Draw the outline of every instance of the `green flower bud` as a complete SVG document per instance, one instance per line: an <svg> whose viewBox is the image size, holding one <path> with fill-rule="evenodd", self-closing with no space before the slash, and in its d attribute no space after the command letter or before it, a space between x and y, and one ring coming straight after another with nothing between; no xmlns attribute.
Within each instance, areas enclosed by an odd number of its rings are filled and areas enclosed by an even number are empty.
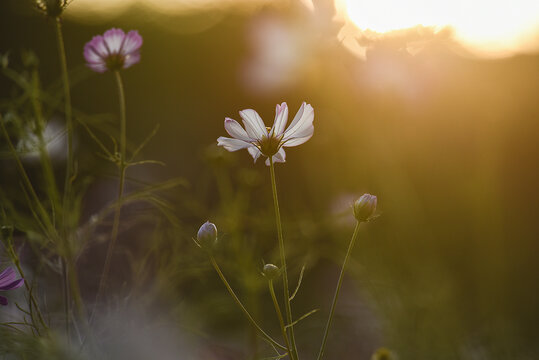
<svg viewBox="0 0 539 360"><path fill-rule="evenodd" d="M202 248L207 250L211 250L215 245L217 241L217 230L216 225L207 221L199 229L197 235L197 244Z"/></svg>
<svg viewBox="0 0 539 360"><path fill-rule="evenodd" d="M269 280L273 280L279 277L280 273L280 269L276 266L272 264L265 264L263 268L263 275Z"/></svg>
<svg viewBox="0 0 539 360"><path fill-rule="evenodd" d="M364 222L369 220L373 215L376 210L377 202L377 197L373 195L368 194L364 194L355 202L353 207L354 213L355 218L360 222Z"/></svg>
<svg viewBox="0 0 539 360"><path fill-rule="evenodd" d="M36 7L41 11L48 16L52 18L58 18L69 4L71 0L35 0Z"/></svg>

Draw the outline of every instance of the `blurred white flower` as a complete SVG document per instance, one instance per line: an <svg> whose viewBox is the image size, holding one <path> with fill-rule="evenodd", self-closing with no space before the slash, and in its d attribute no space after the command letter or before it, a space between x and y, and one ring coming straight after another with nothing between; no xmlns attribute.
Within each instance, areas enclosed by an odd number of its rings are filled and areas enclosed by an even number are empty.
<svg viewBox="0 0 539 360"><path fill-rule="evenodd" d="M249 109L240 111L240 115L243 121L245 129L236 121L230 118L225 118L224 126L226 130L233 138L221 137L218 138L218 145L223 147L229 151L236 151L242 149L247 149L255 161L262 155L267 156L266 165L270 165L269 157L271 156L274 162L285 162L286 155L283 147L289 147L301 145L307 141L312 137L314 130L313 122L314 118L314 110L311 105L303 102L299 110L287 129L285 130L288 119L288 109L287 105L284 101L281 105L276 105L276 113L274 123L271 129L267 128L259 115L255 110Z"/></svg>
<svg viewBox="0 0 539 360"><path fill-rule="evenodd" d="M42 133L44 143L49 156L53 162L61 162L65 160L66 154L65 150L67 145L66 146L65 128L63 124L56 120L51 120L46 125ZM40 143L40 139L34 132L32 129L28 128L27 133L18 143L17 148L22 154L23 161L34 162L39 161L40 157L39 149Z"/></svg>

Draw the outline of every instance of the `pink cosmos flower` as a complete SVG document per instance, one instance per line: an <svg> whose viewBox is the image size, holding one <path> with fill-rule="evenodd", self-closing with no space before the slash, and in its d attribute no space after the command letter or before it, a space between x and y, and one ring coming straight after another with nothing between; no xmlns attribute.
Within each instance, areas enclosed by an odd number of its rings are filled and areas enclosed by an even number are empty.
<svg viewBox="0 0 539 360"><path fill-rule="evenodd" d="M97 72L102 73L108 70L114 71L127 68L139 62L140 60L140 49L143 43L143 39L136 30L131 30L126 35L122 29L113 28L106 31L103 36L99 35L93 37L84 47L84 56L88 67Z"/></svg>
<svg viewBox="0 0 539 360"><path fill-rule="evenodd" d="M223 146L227 151L236 151L242 149L247 149L255 161L262 155L267 156L266 165L270 165L269 157L272 157L273 162L285 162L286 155L283 147L289 147L301 145L307 141L312 137L314 130L313 122L314 118L314 110L311 105L303 102L299 110L286 130L285 129L288 119L288 105L284 102L276 107L276 113L274 123L271 129L267 128L259 115L255 110L249 109L243 110L239 113L243 121L245 129L236 121L230 118L225 118L224 126L226 130L233 138L221 137L217 139L219 146Z"/></svg>
<svg viewBox="0 0 539 360"><path fill-rule="evenodd" d="M16 275L13 268L8 268L0 273L0 291L5 291L12 290L18 288L23 285L24 281L23 279L15 279ZM0 305L8 305L8 300L4 297L0 295Z"/></svg>

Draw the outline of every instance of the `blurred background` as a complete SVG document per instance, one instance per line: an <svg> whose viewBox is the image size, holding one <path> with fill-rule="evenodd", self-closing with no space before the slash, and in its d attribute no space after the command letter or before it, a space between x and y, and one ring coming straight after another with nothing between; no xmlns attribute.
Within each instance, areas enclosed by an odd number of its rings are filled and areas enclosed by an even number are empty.
<svg viewBox="0 0 539 360"><path fill-rule="evenodd" d="M354 226L351 203L365 191L378 196L380 217L362 228L344 286L326 353L328 359L368 359L378 347L386 347L403 359L539 359L539 269L536 262L539 251L539 1L464 1L256 0L172 0L164 1L74 0L65 11L63 25L76 116L90 125L105 143L117 132L118 101L113 75L93 73L85 67L82 50L86 41L112 27L138 30L144 39L141 62L123 72L127 101L128 140L132 150L159 124L157 133L144 150L142 158L164 161L166 166L150 164L129 169L128 191L176 177L177 185L159 189L166 206L157 210L145 204L129 204L123 213L120 245L114 260L110 305L102 315L99 348L114 358L211 359L257 359L272 355L268 346L251 330L204 256L191 240L202 223L208 219L216 224L221 235L217 258L229 280L255 316L278 338L278 326L264 279L260 275L262 261L279 263L268 168L260 161L255 165L245 150L229 154L216 146L216 138L225 135L224 116L239 119L238 110L255 108L269 126L273 122L275 104L287 101L292 117L304 100L315 108L315 136L304 145L287 150L287 162L276 167L292 288L304 263L306 276L292 307L296 317L317 307L320 311L296 325L300 350L308 360L317 352L339 269ZM75 130L79 175L86 185L82 205L81 230L89 240L77 261L83 296L90 303L98 285L111 220L90 227L94 215L116 196L116 169L99 156L100 149L80 124ZM60 96L60 70L52 21L35 10L31 1L3 0L0 6L0 49L3 65L23 74L29 66L38 68L41 85ZM62 139L63 113L45 104L51 141L50 151L58 173L64 173L62 147L53 148ZM0 182L5 192L19 188L15 164L3 155ZM2 75L0 86L3 112L8 110L20 91L12 80ZM23 249L23 261L31 269L37 260L34 252ZM32 174L39 166L29 153L24 163ZM60 284L52 274L43 279L52 289Z"/></svg>

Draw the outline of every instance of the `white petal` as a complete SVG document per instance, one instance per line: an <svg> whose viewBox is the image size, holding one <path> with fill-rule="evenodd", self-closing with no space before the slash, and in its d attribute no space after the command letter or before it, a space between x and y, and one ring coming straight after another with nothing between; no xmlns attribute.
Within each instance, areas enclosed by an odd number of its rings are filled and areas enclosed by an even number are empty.
<svg viewBox="0 0 539 360"><path fill-rule="evenodd" d="M252 146L247 149L249 153L253 158L255 163L256 163L257 159L260 157L261 153L259 149L255 146Z"/></svg>
<svg viewBox="0 0 539 360"><path fill-rule="evenodd" d="M311 105L304 102L298 111L292 122L284 134L283 141L293 138L298 138L305 137L312 133L313 130L311 129L314 118L314 110Z"/></svg>
<svg viewBox="0 0 539 360"><path fill-rule="evenodd" d="M279 137L283 132L285 128L288 118L288 108L286 102L284 102L280 105L276 105L276 112L274 124L272 128L272 134L275 136Z"/></svg>
<svg viewBox="0 0 539 360"><path fill-rule="evenodd" d="M109 51L109 54L116 54L120 53L120 50L124 41L126 35L125 35L124 31L120 29L113 28L106 31L103 36L104 40L106 46Z"/></svg>
<svg viewBox="0 0 539 360"><path fill-rule="evenodd" d="M252 139L260 140L264 136L268 137L268 133L265 126L263 121L259 115L255 110L250 109L246 109L239 112L243 120L247 134Z"/></svg>
<svg viewBox="0 0 539 360"><path fill-rule="evenodd" d="M312 136L314 131L314 127L311 127L311 131L309 135L302 137L296 137L292 138L284 142L285 143L281 146L287 147L291 147L300 145L304 143L309 140Z"/></svg>
<svg viewBox="0 0 539 360"><path fill-rule="evenodd" d="M282 148L280 148L278 152L274 155L272 157L273 162L276 163L284 163L286 160L286 154L284 149ZM269 158L267 158L265 164L268 166L270 166L270 162Z"/></svg>
<svg viewBox="0 0 539 360"><path fill-rule="evenodd" d="M226 150L231 151L235 151L253 146L253 145L249 143L242 140L223 137L219 137L217 140L218 142L218 146L223 146Z"/></svg>
<svg viewBox="0 0 539 360"><path fill-rule="evenodd" d="M248 142L252 142L252 140L248 135L247 133L240 124L236 121L230 118L225 118L224 126L227 132L234 138L242 140Z"/></svg>

